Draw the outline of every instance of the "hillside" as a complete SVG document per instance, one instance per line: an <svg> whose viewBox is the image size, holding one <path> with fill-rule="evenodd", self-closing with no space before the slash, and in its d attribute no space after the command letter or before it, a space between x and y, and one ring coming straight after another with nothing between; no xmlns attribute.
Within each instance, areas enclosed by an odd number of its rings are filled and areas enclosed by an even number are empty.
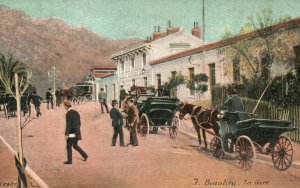
<svg viewBox="0 0 300 188"><path fill-rule="evenodd" d="M59 70L59 76L57 82L60 87L68 87L84 79L92 65L115 65L109 56L122 48L142 42L138 40L113 40L99 36L87 28L79 27L72 27L60 19L55 17L48 19L32 19L23 12L10 9L4 6L0 6L0 52L7 55L13 55L14 58L19 60L29 66L33 72L33 79L32 84L38 89L38 93L44 93L46 88L53 86L53 82L47 77L47 71L54 66Z"/></svg>

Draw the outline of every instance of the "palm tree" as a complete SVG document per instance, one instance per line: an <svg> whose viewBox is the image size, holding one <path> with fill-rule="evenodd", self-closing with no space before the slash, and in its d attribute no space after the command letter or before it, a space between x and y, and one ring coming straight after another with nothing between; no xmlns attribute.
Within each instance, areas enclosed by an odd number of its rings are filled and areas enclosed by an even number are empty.
<svg viewBox="0 0 300 188"><path fill-rule="evenodd" d="M24 86L28 84L24 82L27 78L27 74L25 65L19 61L18 60L14 60L12 56L8 58L4 57L6 56L0 53L0 68L1 66L0 73L0 84L4 86L6 93L9 93L15 96L13 89L15 81L14 80L14 73L16 73L19 75L20 79L20 86L22 89L23 91Z"/></svg>
<svg viewBox="0 0 300 188"><path fill-rule="evenodd" d="M29 80L31 76L31 74L26 73L26 69L25 65L17 60L14 60L12 56L11 57L7 59L4 55L0 53L0 85L3 85L5 89L6 93L13 95L17 102L17 106L18 138L19 151L18 156L16 156L21 166L21 171L24 172L25 165L24 165L22 137L22 130L24 127L21 122L21 112L20 102L22 94L25 92L29 85ZM21 187L24 187L24 183L22 180ZM24 123L27 123L25 122L29 119L26 119ZM20 176L18 180L21 180Z"/></svg>

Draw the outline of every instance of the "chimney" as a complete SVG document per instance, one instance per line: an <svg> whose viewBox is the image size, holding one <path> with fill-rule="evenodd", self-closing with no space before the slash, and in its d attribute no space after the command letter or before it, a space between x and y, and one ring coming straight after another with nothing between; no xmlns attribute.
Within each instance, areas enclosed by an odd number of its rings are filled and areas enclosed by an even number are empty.
<svg viewBox="0 0 300 188"><path fill-rule="evenodd" d="M171 26L171 21L169 19L168 22L167 35L168 35L172 33L173 29Z"/></svg>
<svg viewBox="0 0 300 188"><path fill-rule="evenodd" d="M196 36L197 38L201 38L201 31L199 27L198 26L198 22L194 22L194 28L192 30L192 35Z"/></svg>
<svg viewBox="0 0 300 188"><path fill-rule="evenodd" d="M154 26L153 40L153 41L161 37L160 28L160 26L157 26L157 32L156 30L156 26Z"/></svg>

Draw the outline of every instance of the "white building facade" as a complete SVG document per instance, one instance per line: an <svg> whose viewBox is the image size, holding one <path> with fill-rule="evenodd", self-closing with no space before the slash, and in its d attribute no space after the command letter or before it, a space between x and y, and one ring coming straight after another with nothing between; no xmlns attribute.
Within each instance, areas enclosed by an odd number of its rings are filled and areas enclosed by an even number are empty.
<svg viewBox="0 0 300 188"><path fill-rule="evenodd" d="M169 28L167 33L153 32L153 41L148 42L132 48L124 50L112 55L111 58L116 61L117 66L118 88L123 85L125 90L130 90L130 87L134 85L137 86L155 86L155 79L152 72L152 68L149 63L150 62L159 59L163 57L193 48L202 44L202 42L199 37L190 34L179 28Z"/></svg>

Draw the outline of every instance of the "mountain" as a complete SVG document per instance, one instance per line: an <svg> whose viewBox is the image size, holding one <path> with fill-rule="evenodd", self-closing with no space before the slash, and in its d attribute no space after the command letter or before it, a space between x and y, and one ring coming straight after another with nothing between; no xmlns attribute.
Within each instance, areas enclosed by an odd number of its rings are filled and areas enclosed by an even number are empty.
<svg viewBox="0 0 300 188"><path fill-rule="evenodd" d="M58 86L65 88L73 85L85 79L91 67L97 65L114 65L114 62L110 59L110 55L118 51L127 46L135 45L142 42L139 40L114 40L99 36L87 28L81 27L72 27L62 20L56 17L45 19L35 19L31 18L22 11L12 10L7 7L0 5L0 52L8 56L12 55L16 59L26 64L33 71L32 85L35 86L40 94L44 93L48 87L53 87L53 80L48 78L47 71L52 69L54 65L59 72L58 78L56 81Z"/></svg>

